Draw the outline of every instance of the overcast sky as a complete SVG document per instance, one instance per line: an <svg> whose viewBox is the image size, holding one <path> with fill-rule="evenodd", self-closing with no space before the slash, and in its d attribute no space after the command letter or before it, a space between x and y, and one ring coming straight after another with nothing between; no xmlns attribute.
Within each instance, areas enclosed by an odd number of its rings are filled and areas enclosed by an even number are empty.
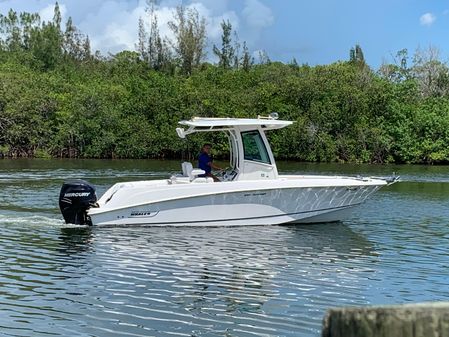
<svg viewBox="0 0 449 337"><path fill-rule="evenodd" d="M374 67L378 67L384 59L391 60L391 56L401 49L406 48L412 53L419 46L424 48L430 45L440 48L443 60L447 60L449 53L449 2L444 0L378 0L374 1L352 0L177 0L161 0L157 10L162 35L171 35L166 23L171 19L175 7L180 4L194 7L206 18L208 27L209 50L214 43L219 44L221 31L220 23L224 19L228 19L237 31L241 41L246 40L251 51L266 50L271 59L287 62L294 58L300 63L325 64L348 58L350 48L358 42L362 47L368 63ZM138 18L145 15L145 0L59 0L64 19L72 17L75 24L84 33L89 35L93 50L100 50L103 54L114 53L125 49L134 51L137 40ZM53 17L54 0L0 0L0 11L3 15L11 8L17 11L39 12L44 21ZM213 58L209 51L209 59Z"/></svg>

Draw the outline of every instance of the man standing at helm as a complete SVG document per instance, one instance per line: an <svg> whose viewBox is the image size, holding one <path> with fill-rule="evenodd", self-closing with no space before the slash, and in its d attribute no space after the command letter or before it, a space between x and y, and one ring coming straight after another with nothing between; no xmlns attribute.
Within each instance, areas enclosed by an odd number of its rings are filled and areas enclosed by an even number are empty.
<svg viewBox="0 0 449 337"><path fill-rule="evenodd" d="M212 169L218 170L222 170L221 168L213 163L210 154L210 152L212 145L208 143L207 143L203 145L201 152L198 158L198 167L206 172L205 173L205 174L199 176L206 177L211 177L216 182L220 181L216 176L211 173Z"/></svg>

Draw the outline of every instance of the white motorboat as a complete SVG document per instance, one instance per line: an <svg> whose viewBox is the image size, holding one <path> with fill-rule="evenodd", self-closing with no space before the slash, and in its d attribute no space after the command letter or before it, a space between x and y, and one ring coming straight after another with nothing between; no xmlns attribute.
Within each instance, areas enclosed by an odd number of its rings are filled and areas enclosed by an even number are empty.
<svg viewBox="0 0 449 337"><path fill-rule="evenodd" d="M395 181L394 179L308 175L279 175L265 132L291 125L291 121L278 120L275 113L269 117L253 119L221 118L196 118L179 122L184 128L176 128L178 136L184 139L187 135L197 132L224 132L228 135L230 144L230 167L223 172L220 183L209 177L201 177L206 172L194 168L190 162L182 162L182 174L174 175L167 179L159 180L124 182L115 184L97 201L94 186L82 180L69 181L64 184L61 190L59 204L66 223L97 225L130 225L185 226L250 225L269 225L273 224L329 222L341 220L348 216L353 208L362 203L379 188Z"/></svg>

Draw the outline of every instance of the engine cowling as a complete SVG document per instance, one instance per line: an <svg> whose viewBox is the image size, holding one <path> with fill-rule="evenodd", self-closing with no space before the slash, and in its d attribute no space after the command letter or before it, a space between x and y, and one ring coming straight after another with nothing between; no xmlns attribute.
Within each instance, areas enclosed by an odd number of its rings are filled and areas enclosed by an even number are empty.
<svg viewBox="0 0 449 337"><path fill-rule="evenodd" d="M94 186L88 182L83 180L72 180L64 183L61 188L59 200L59 207L66 223L81 225L92 225L91 220L87 213L87 210L92 207L96 207L97 198Z"/></svg>

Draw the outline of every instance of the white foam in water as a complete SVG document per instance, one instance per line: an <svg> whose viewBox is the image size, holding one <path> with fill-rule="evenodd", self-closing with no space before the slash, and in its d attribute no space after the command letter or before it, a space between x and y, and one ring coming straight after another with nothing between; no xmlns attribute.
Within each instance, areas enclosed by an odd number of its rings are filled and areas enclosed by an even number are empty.
<svg viewBox="0 0 449 337"><path fill-rule="evenodd" d="M49 217L41 215L25 215L18 213L16 214L0 214L0 223L4 225L14 225L21 224L29 226L54 226L61 227L66 225L62 219L54 217Z"/></svg>

